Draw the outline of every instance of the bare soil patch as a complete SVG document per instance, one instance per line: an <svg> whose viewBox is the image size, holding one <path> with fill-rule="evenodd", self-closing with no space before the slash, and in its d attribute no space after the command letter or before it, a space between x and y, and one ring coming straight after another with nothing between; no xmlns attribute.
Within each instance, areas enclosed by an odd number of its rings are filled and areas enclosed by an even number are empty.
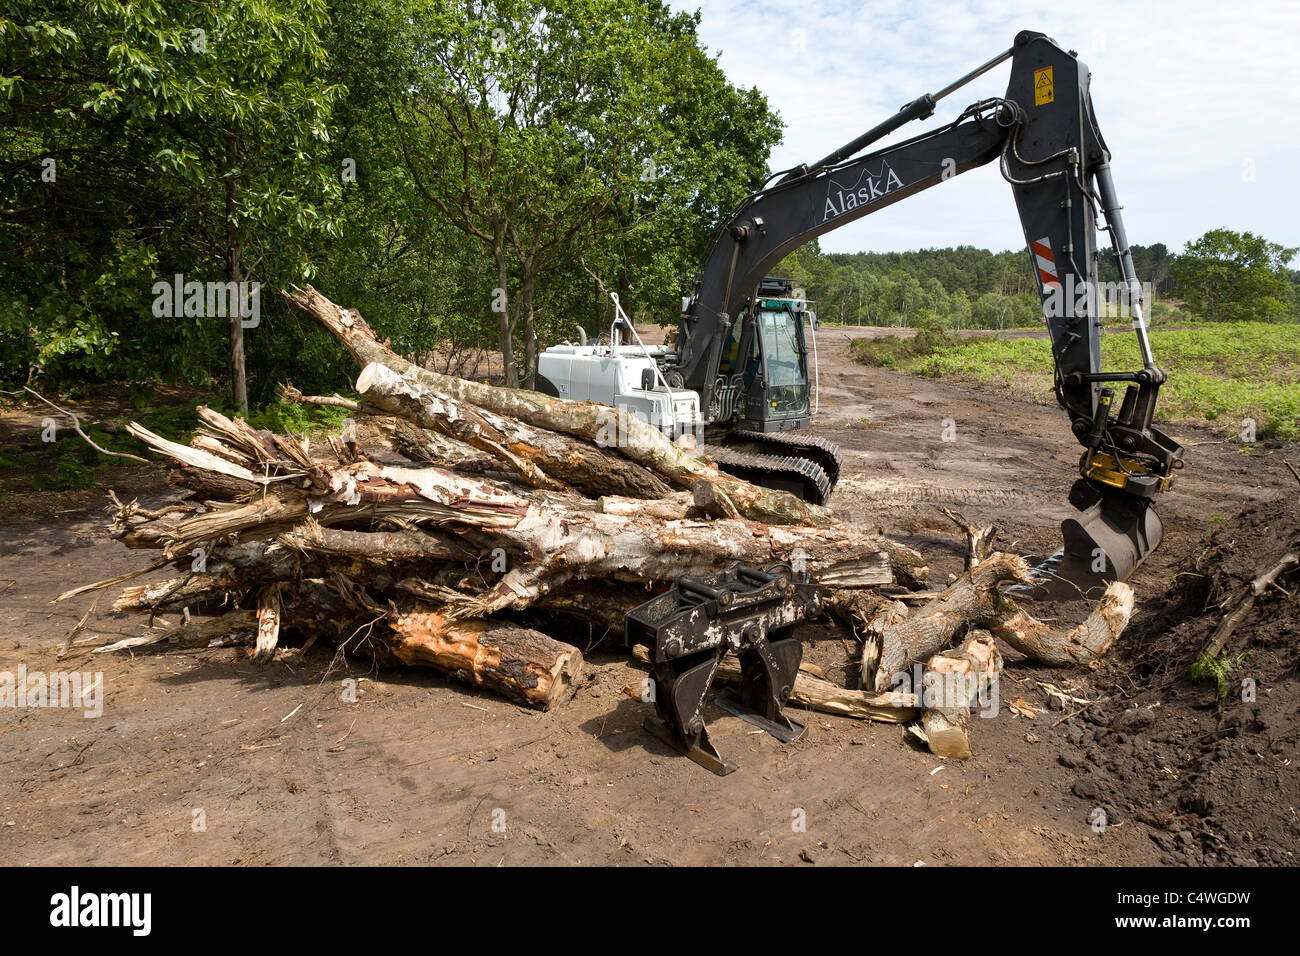
<svg viewBox="0 0 1300 956"><path fill-rule="evenodd" d="M1053 671L1008 654L998 718L976 721L971 761L940 761L895 726L796 712L809 729L803 740L786 745L715 709L708 720L720 747L742 765L731 777L715 778L641 731L643 667L620 651L596 648L597 635L575 634L591 665L572 702L549 713L530 712L432 673L372 669L362 661L337 661L328 646L258 667L233 648L124 655L54 654L90 600L49 603L63 589L138 567L141 558L106 538L103 491L39 494L9 489L0 500L0 669L101 671L106 692L102 718L64 709L0 709L0 863L201 864L420 863L763 864L1001 864L1294 863L1297 830L1295 608L1280 596L1249 621L1256 655L1242 673L1257 679L1257 700L1248 704L1186 674L1214 613L1186 572L1199 559L1230 588L1293 527L1297 485L1281 460L1300 457L1295 446L1196 444L1213 436L1175 428L1189 448L1187 468L1161 505L1166 542L1132 578L1141 611L1119 648L1097 672ZM1060 410L858 365L832 335L822 336L821 407L814 428L842 444L846 468L832 505L846 518L881 527L929 556L937 583L961 569L965 542L936 506L956 507L975 523L998 522L1010 549L1041 556L1054 548L1078 454ZM857 649L841 632L819 624L806 629L806 658L837 682L849 679ZM160 468L113 469L114 489L153 508L175 499ZM1044 683L1098 704L1072 719L1051 707ZM87 634L128 637L135 622L97 613ZM1088 816L1099 805L1109 810L1106 832L1093 832ZM358 680L357 703L341 699L344 678ZM945 418L957 423L957 442L941 441ZM1009 711L1017 699L1034 718Z"/></svg>

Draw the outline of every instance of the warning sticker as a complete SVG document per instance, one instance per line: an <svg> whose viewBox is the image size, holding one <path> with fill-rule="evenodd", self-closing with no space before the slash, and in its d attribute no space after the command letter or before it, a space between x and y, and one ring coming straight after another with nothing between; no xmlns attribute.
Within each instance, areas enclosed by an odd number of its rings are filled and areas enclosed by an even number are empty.
<svg viewBox="0 0 1300 956"><path fill-rule="evenodd" d="M1035 105L1039 107L1054 102L1054 90L1053 67L1049 66L1034 72L1034 87Z"/></svg>

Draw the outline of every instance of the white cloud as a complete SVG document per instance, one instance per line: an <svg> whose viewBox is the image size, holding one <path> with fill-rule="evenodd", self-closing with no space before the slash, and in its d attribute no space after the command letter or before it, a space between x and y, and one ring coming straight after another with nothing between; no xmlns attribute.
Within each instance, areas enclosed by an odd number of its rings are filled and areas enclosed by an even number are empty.
<svg viewBox="0 0 1300 956"><path fill-rule="evenodd" d="M1300 246L1300 189L1293 169L1300 156L1300 61L1293 48L1300 35L1300 5L1291 0L1221 3L1129 2L1102 0L1065 7L1026 0L1005 0L1001 3L799 0L670 0L677 9L702 9L701 37L733 82L761 89L786 122L785 140L771 155L774 170L818 159L919 95L936 90L1010 46L1019 29L1041 30L1077 53L1092 70L1092 93L1099 124L1113 156L1113 168L1132 242L1164 242L1175 250L1213 227L1248 229L1285 245ZM1022 238L1010 190L992 166L976 170L822 237L823 250L889 250L967 244L999 249L1020 247ZM956 115L967 103L1004 93L1009 66L1003 65L943 101L928 124L911 123L895 136L910 136Z"/></svg>

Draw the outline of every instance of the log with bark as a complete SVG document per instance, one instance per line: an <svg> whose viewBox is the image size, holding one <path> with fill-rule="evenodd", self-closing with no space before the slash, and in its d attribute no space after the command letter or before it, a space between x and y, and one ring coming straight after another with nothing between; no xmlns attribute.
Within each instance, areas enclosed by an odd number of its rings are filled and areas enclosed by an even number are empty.
<svg viewBox="0 0 1300 956"><path fill-rule="evenodd" d="M1068 630L1053 627L1031 615L998 587L1005 582L1032 584L1027 563L1018 556L996 552L959 577L952 585L913 613L881 630L879 659L869 685L878 692L896 688L907 681L910 666L947 647L967 626L981 626L1035 662L1056 666L1085 666L1105 654L1128 624L1134 608L1133 590L1123 582L1110 583L1098 604L1081 624Z"/></svg>
<svg viewBox="0 0 1300 956"><path fill-rule="evenodd" d="M440 610L420 610L393 614L388 622L395 636L388 646L395 659L402 664L434 667L461 680L488 689L527 706L547 709L568 699L583 668L583 655L579 649L532 629L483 621L452 621Z"/></svg>
<svg viewBox="0 0 1300 956"><path fill-rule="evenodd" d="M999 679L1003 662L992 634L985 629L971 630L961 647L939 653L930 659L923 677L922 698L927 707L922 716L922 725L930 751L938 756L966 759L972 755L970 740L972 706L983 699L987 699L988 690Z"/></svg>
<svg viewBox="0 0 1300 956"><path fill-rule="evenodd" d="M655 427L627 413L589 402L570 401L520 389L504 389L443 375L415 365L384 346L357 311L342 308L310 286L284 293L288 301L340 341L362 368L376 362L403 377L433 390L440 396L529 425L567 434L603 448L616 447L625 457L655 473L679 488L690 491L699 480L712 485L718 495L726 498L739 513L755 520L776 524L832 524L833 516L829 509L804 502L795 495L756 486L724 473L702 456L669 440Z"/></svg>
<svg viewBox="0 0 1300 956"><path fill-rule="evenodd" d="M910 681L909 671L913 663L922 662L949 645L957 634L972 621L980 621L997 615L1001 597L997 586L1004 581L1028 582L1028 569L1022 558L1006 554L994 554L963 574L935 599L905 617L900 617L883 627L880 634L880 653L869 685L878 693L897 688L901 680ZM868 686L865 673L863 686Z"/></svg>

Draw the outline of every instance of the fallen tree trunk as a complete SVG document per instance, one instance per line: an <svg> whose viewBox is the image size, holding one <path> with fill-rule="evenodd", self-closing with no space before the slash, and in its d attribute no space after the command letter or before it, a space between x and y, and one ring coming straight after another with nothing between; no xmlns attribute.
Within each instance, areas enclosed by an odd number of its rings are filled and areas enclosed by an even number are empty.
<svg viewBox="0 0 1300 956"><path fill-rule="evenodd" d="M415 610L391 614L387 622L394 635L387 648L401 664L435 667L457 679L488 689L522 704L544 710L568 700L582 671L583 655L577 648L557 641L540 632L494 622L449 620L445 613L435 610Z"/></svg>
<svg viewBox="0 0 1300 956"><path fill-rule="evenodd" d="M1055 666L1078 666L1087 664L1105 654L1127 625L1134 607L1133 590L1120 581L1110 584L1096 607L1083 623L1068 631L1056 629L1030 615L997 588L1004 580L1029 584L1028 565L1019 557L996 552L957 579L949 588L901 622L883 629L880 659L871 686L879 692L891 688L905 678L909 663L920 661L947 646L962 628L968 625L985 627L995 636L1037 662Z"/></svg>
<svg viewBox="0 0 1300 956"><path fill-rule="evenodd" d="M492 461L480 451L460 441L402 420L395 420L387 434L392 447L401 454L414 462L423 462L456 471L460 466L478 463L488 463Z"/></svg>
<svg viewBox="0 0 1300 956"><path fill-rule="evenodd" d="M665 520L678 520L688 518L692 505L691 495L683 492L670 493L662 499L654 501L618 496L604 496L599 499L599 510L606 514L630 517L640 516Z"/></svg>
<svg viewBox="0 0 1300 956"><path fill-rule="evenodd" d="M507 609L522 610L553 589L573 579L608 578L638 582L669 581L680 573L704 571L738 560L756 566L798 560L814 578L823 572L849 571L883 583L886 562L879 556L911 550L882 537L845 527L770 526L740 518L717 521L665 520L572 509L562 498L549 505L524 498L509 489L435 468L413 469L361 461L340 465L319 461L312 466L311 489L275 487L245 503L188 518L167 527L159 537L168 555L180 554L201 543L236 534L244 541L305 532L301 529L388 514L409 520L434 519L443 529L475 540L481 531L519 561L486 593L459 596L453 615L457 617L487 616ZM149 434L145 440L163 453L174 454L172 444ZM429 557L450 557L445 545L431 537Z"/></svg>
<svg viewBox="0 0 1300 956"><path fill-rule="evenodd" d="M888 690L906 678L910 663L922 661L948 646L959 631L972 621L982 621L1000 615L998 584L1009 580L1028 582L1028 569L1023 559L1013 555L994 554L960 577L937 598L917 610L908 617L884 628L881 634L881 653L870 685L877 693Z"/></svg>
<svg viewBox="0 0 1300 956"><path fill-rule="evenodd" d="M1132 589L1124 582L1112 582L1107 587L1097 606L1081 624L1067 631L1051 627L1017 606L1010 598L1000 595L996 610L981 621L995 636L1035 661L1052 666L1085 666L1105 654L1126 627L1133 613L1135 602Z"/></svg>
<svg viewBox="0 0 1300 956"><path fill-rule="evenodd" d="M801 670L797 675L787 704L826 713L886 723L905 723L914 719L918 713L918 700L916 695L905 692L872 693L839 686ZM741 670L739 660L729 655L720 664L715 678L725 683L741 683Z"/></svg>
<svg viewBox="0 0 1300 956"><path fill-rule="evenodd" d="M863 631L863 649L860 664L860 686L866 688L874 685L874 678L879 667L884 634L887 629L898 626L909 616L910 608L901 601L887 601L878 607L867 619Z"/></svg>
<svg viewBox="0 0 1300 956"><path fill-rule="evenodd" d="M185 489L200 500L231 501L250 495L258 490L258 485L252 482L190 466L179 466L170 470L167 477L168 484Z"/></svg>
<svg viewBox="0 0 1300 956"><path fill-rule="evenodd" d="M670 492L669 486L653 473L617 454L611 454L569 436L471 408L410 377L398 374L386 365L372 362L363 369L356 383L356 390L377 406L486 452L513 466L530 486L563 491L570 487L591 498L612 494L646 498L661 498Z"/></svg>

